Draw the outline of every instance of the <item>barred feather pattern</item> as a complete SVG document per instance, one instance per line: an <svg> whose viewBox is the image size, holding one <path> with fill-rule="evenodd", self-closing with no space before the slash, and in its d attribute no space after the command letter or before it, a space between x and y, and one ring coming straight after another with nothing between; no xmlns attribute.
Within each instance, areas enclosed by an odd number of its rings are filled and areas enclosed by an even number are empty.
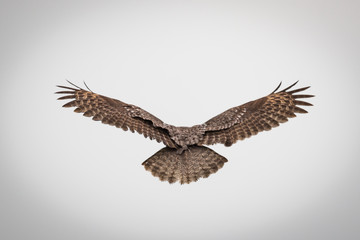
<svg viewBox="0 0 360 240"><path fill-rule="evenodd" d="M155 139L156 141L161 142L170 147L174 148L177 146L170 137L168 132L163 122L159 119L142 109L136 106L124 103L118 100L97 94L80 88L78 89L62 86L58 86L58 87L67 89L67 91L60 91L55 93L60 94L66 94L65 96L58 98L59 100L74 99L62 106L65 107L75 107L74 113L83 113L84 116L89 117L96 121L101 121L102 123L117 127L127 131L129 128L131 132L135 131L151 139Z"/></svg>
<svg viewBox="0 0 360 240"><path fill-rule="evenodd" d="M188 150L183 152L182 154L178 154L176 150L168 147L163 148L148 159L142 163L146 170L150 171L154 177L158 177L162 181L168 181L170 184L178 181L182 184L196 181L200 178L206 178L210 175L216 172L221 168L222 168L227 159L208 148L203 146L191 146Z"/></svg>
<svg viewBox="0 0 360 240"><path fill-rule="evenodd" d="M291 91L287 91L298 82L279 92L274 92L267 96L244 104L240 106L232 108L216 116L205 123L207 129L202 139L198 144L210 145L218 143L224 144L226 146L230 146L237 141L256 135L260 132L270 130L275 127L279 126L280 123L284 123L288 121L288 118L296 117L295 113L307 113L307 111L299 107L300 105L309 106L313 106L310 103L298 100L301 98L310 98L315 96L313 95L294 95L294 93L303 91L309 88L309 86Z"/></svg>
<svg viewBox="0 0 360 240"><path fill-rule="evenodd" d="M172 183L178 181L182 184L196 181L201 177L205 178L222 168L227 159L203 145L210 145L218 143L230 146L237 141L253 136L262 131L268 131L291 118L296 117L295 113L306 113L308 112L299 106L313 106L309 103L298 99L314 98L314 95L300 94L295 94L304 91L310 87L301 88L289 91L297 82L281 91L276 92L281 84L269 95L230 109L216 116L202 124L189 127L178 127L164 123L156 117L137 106L125 103L118 100L97 94L78 87L73 84L76 88L61 86L57 86L66 90L55 92L63 95L59 100L71 100L62 107L75 107L75 112L80 113L97 121L126 130L135 131L145 136L163 143L167 146L156 153L143 163L144 167L160 180Z"/></svg>

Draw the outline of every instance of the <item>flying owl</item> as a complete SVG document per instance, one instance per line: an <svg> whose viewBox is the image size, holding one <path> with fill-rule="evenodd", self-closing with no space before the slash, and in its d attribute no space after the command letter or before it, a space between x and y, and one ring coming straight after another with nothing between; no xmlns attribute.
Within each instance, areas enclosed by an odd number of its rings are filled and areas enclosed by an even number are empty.
<svg viewBox="0 0 360 240"><path fill-rule="evenodd" d="M205 178L222 168L227 159L214 151L204 146L220 143L228 147L238 141L252 136L263 131L268 131L291 118L296 117L295 113L308 113L298 106L312 106L312 104L298 99L314 97L314 95L296 94L310 88L305 87L289 91L297 82L281 91L277 91L282 83L269 95L230 109L212 118L205 123L189 127L179 127L164 123L158 118L137 106L130 104L92 92L89 88L85 90L69 82L75 87L61 86L56 86L67 90L55 92L58 94L67 94L57 99L61 100L73 99L62 107L75 107L74 111L92 119L124 130L138 133L162 143L166 146L142 163L145 168L162 181L167 181L171 183L178 181L182 184L196 181L201 177Z"/></svg>

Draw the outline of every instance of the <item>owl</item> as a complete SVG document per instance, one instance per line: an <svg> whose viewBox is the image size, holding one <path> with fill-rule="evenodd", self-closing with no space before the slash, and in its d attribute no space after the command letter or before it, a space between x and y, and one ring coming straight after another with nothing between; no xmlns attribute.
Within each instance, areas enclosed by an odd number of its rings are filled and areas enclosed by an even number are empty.
<svg viewBox="0 0 360 240"><path fill-rule="evenodd" d="M137 132L147 138L153 139L164 144L164 147L142 163L145 168L162 181L173 183L178 181L182 184L196 181L200 178L206 178L220 169L228 160L206 146L216 144L222 144L228 147L231 146L239 140L243 140L264 131L268 131L288 121L288 119L296 117L296 113L305 114L308 112L299 106L313 106L309 103L299 99L313 98L315 95L299 94L310 87L306 87L290 90L297 82L278 92L281 82L273 92L266 96L229 109L205 122L191 127L175 126L168 124L146 111L137 106L112 98L92 92L85 84L87 91L69 82L73 86L56 86L63 89L55 94L65 94L57 99L62 100L71 100L62 106L66 108L75 107L74 112L81 113L85 116L126 131Z"/></svg>

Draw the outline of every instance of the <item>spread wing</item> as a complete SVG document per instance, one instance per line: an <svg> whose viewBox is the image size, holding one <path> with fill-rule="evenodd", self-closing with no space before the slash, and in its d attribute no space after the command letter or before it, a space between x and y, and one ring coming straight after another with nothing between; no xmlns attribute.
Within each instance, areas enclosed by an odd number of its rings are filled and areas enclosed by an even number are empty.
<svg viewBox="0 0 360 240"><path fill-rule="evenodd" d="M279 126L279 124L288 121L288 118L296 117L295 113L307 113L307 111L299 107L301 105L308 106L312 106L312 104L297 99L314 97L314 95L294 94L310 88L306 87L290 91L287 91L297 83L296 82L282 91L276 92L282 83L270 94L267 96L230 109L216 116L205 123L206 128L204 136L199 144L212 145L212 144L221 143L227 146L230 146L237 141L245 139L257 134L259 132L270 130L275 127Z"/></svg>
<svg viewBox="0 0 360 240"><path fill-rule="evenodd" d="M64 107L76 107L74 112L81 113L87 117L92 117L93 120L121 128L126 131L130 129L131 133L135 131L145 136L163 143L169 147L174 148L176 147L175 143L171 139L164 123L159 119L142 109L136 106L122 102L118 100L104 96L85 90L74 85L76 88L64 86L57 86L67 90L56 92L58 94L66 94L66 95L58 98L59 100L74 99L62 106Z"/></svg>

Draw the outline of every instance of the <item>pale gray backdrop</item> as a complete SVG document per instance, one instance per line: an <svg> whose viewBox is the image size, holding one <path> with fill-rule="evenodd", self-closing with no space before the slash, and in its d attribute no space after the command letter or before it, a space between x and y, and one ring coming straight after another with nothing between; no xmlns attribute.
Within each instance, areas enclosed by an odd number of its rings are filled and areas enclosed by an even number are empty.
<svg viewBox="0 0 360 240"><path fill-rule="evenodd" d="M360 50L359 1L111 1L0 1L1 152L0 171L0 239L172 239L359 239L359 130ZM218 145L212 148L230 161L216 174L189 185L169 184L158 180L145 171L141 163L164 146L134 134L92 121L61 107L64 102L55 101L56 84L66 84L66 78L81 86L84 79L93 91L140 106L167 122L176 125L191 125L201 123L226 109L266 95L282 80L285 86L299 80L299 87L311 85L307 93L316 95L308 114L299 116L278 128L238 143L229 148Z"/></svg>

